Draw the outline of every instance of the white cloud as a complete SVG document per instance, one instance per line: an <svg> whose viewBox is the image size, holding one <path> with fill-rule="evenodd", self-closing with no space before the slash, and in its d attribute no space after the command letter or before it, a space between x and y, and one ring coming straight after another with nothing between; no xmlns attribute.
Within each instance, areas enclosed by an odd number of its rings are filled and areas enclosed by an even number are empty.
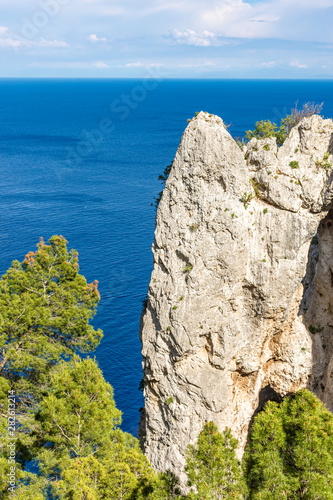
<svg viewBox="0 0 333 500"><path fill-rule="evenodd" d="M190 64L179 64L178 67L183 68L196 68L211 67L215 67L216 65L215 63L211 62L204 62L202 63L194 64L188 63Z"/></svg>
<svg viewBox="0 0 333 500"><path fill-rule="evenodd" d="M311 10L325 9L330 7L333 6L333 0L316 0L316 2L313 2L313 0L279 0L280 5L288 5L288 4L294 7L310 9Z"/></svg>
<svg viewBox="0 0 333 500"><path fill-rule="evenodd" d="M133 68L152 67L150 68L162 67L165 65L161 63L152 63L144 64L143 62L137 61L139 62L128 63L123 66L124 67L129 68Z"/></svg>
<svg viewBox="0 0 333 500"><path fill-rule="evenodd" d="M91 34L86 38L93 43L102 42L106 42L108 41L107 38L103 37L99 38L96 34Z"/></svg>
<svg viewBox="0 0 333 500"><path fill-rule="evenodd" d="M132 62L134 63L129 63L125 64L125 67L132 68L140 67L144 67L145 65L141 62Z"/></svg>
<svg viewBox="0 0 333 500"><path fill-rule="evenodd" d="M303 64L297 59L292 59L289 64L292 67L294 67L302 69L307 69L308 67L308 65L307 64Z"/></svg>
<svg viewBox="0 0 333 500"><path fill-rule="evenodd" d="M173 37L177 43L181 44L199 46L210 46L216 37L214 33L207 31L203 31L202 33L198 33L192 30L187 29L187 30L183 32L177 31L179 30L174 30Z"/></svg>
<svg viewBox="0 0 333 500"><path fill-rule="evenodd" d="M277 62L275 61L272 61L268 62L262 62L261 65L262 67L267 68L272 68L276 66L277 64Z"/></svg>
<svg viewBox="0 0 333 500"><path fill-rule="evenodd" d="M32 38L23 38L24 18L32 22L40 6L33 11L26 0L0 0L0 5L5 8L0 33L0 55L15 50L18 57L9 58L3 69L4 74L21 74L28 63L53 64L60 68L87 68L87 74L95 73L108 76L108 64L114 69L114 76L144 73L145 69L154 66L150 61L164 63L171 76L178 76L183 73L196 75L213 73L220 77L230 64L230 75L251 76L267 72L278 77L285 76L295 76L295 72L302 76L333 76L333 67L330 59L333 48L333 31L330 26L333 0L234 0L143 0L136 2L129 0L74 0L61 7L59 15L49 19L48 25L37 30ZM68 73L82 75L84 71L74 70ZM109 50L111 43L114 48L111 59ZM218 49L225 46L231 50ZM281 67L286 70L282 76Z"/></svg>
<svg viewBox="0 0 333 500"><path fill-rule="evenodd" d="M0 47L11 47L16 48L22 46L22 44L20 41L8 38L0 38Z"/></svg>
<svg viewBox="0 0 333 500"><path fill-rule="evenodd" d="M197 32L193 30L187 29L182 32L176 29L175 29L170 36L176 43L183 45L197 46L204 47L225 45L233 42L225 40L223 38L215 33L206 30L201 32Z"/></svg>
<svg viewBox="0 0 333 500"><path fill-rule="evenodd" d="M93 63L92 62L92 67L93 67L100 69L107 68L110 66L103 61L97 61Z"/></svg>
<svg viewBox="0 0 333 500"><path fill-rule="evenodd" d="M87 69L91 68L102 69L111 67L103 61L84 62L76 61L70 62L34 62L30 65L31 67L52 68L66 68Z"/></svg>
<svg viewBox="0 0 333 500"><path fill-rule="evenodd" d="M242 1L244 0L215 0L213 8L208 8L203 14L203 18L205 25L217 30L223 36L231 37L250 38L256 35L258 31L262 31L265 23L261 22L265 19L260 14L262 12L255 12L255 9L249 4ZM252 22L253 17L259 17L260 22Z"/></svg>
<svg viewBox="0 0 333 500"><path fill-rule="evenodd" d="M69 46L66 42L58 40L48 40L42 37L36 41L29 40L13 35L10 37L4 38L0 38L0 47L9 47L16 48L23 47L27 48L34 47L41 47L60 48L64 48Z"/></svg>
<svg viewBox="0 0 333 500"><path fill-rule="evenodd" d="M333 6L333 0L296 0L265 0L253 3L242 0L215 0L212 7L208 5L201 16L205 28L227 37L242 38L271 38L294 40L327 41L332 39L332 30L322 29L323 19L325 15L325 10ZM328 12L326 18L331 17Z"/></svg>
<svg viewBox="0 0 333 500"><path fill-rule="evenodd" d="M43 38L39 38L41 39L37 42L31 42L35 45L37 45L41 47L57 47L61 48L64 47L68 47L68 45L66 42L58 40L48 40Z"/></svg>

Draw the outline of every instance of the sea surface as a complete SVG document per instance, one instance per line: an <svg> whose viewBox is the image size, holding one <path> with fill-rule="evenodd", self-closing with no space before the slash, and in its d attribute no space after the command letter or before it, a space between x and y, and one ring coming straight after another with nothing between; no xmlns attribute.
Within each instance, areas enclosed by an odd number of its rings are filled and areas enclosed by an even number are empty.
<svg viewBox="0 0 333 500"><path fill-rule="evenodd" d="M307 101L324 102L323 115L333 118L333 81L213 80L43 80L1 79L0 84L0 275L6 272L13 259L23 260L26 253L34 248L41 235L46 240L54 234L62 234L79 253L80 269L89 282L98 279L101 301L93 324L103 329L104 338L94 354L107 380L113 386L116 403L123 413L122 429L136 435L143 398L138 388L142 376L139 334L139 320L152 268L151 245L153 241L155 218L154 199L161 187L157 177L173 159L188 119L201 110L221 116L229 126L232 136L243 136L246 129L253 129L257 120L270 119L279 123L298 100L300 105Z"/></svg>

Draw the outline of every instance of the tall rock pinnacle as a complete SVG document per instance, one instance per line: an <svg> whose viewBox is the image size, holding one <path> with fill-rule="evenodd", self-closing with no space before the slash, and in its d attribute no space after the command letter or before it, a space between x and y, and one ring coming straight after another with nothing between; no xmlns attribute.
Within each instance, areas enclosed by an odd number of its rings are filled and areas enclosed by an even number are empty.
<svg viewBox="0 0 333 500"><path fill-rule="evenodd" d="M333 238L333 157L333 122L316 115L305 119L293 129L282 147L277 147L275 138L259 140L253 138L242 152L227 130L221 118L202 112L191 121L184 134L178 150L157 211L155 239L153 246L154 266L148 292L148 303L141 321L145 406L140 425L141 442L150 461L157 470L172 470L184 481L185 452L189 443L194 443L205 422L214 420L220 431L229 426L240 443L240 456L245 446L251 419L268 399L278 399L303 387L309 387L333 410Z"/></svg>

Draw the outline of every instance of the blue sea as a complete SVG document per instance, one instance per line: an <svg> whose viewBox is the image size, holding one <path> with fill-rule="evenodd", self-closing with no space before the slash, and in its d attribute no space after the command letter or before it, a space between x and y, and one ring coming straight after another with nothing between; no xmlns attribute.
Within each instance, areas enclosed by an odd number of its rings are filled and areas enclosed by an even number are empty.
<svg viewBox="0 0 333 500"><path fill-rule="evenodd" d="M69 246L78 250L81 270L89 282L98 279L101 299L94 325L103 329L104 338L94 354L107 380L113 385L116 403L123 413L123 430L136 435L143 398L138 388L142 376L139 334L139 320L152 268L151 245L153 241L155 218L154 199L161 187L157 177L173 159L188 119L201 110L221 116L234 136L243 136L246 129L253 128L256 120L271 119L278 123L298 101L301 106L306 101L324 102L323 115L333 117L333 81L213 80L75 80L1 79L0 88L0 275L4 273L14 259L23 260L26 253L35 248L40 236L47 240L52 234L62 234L69 242Z"/></svg>

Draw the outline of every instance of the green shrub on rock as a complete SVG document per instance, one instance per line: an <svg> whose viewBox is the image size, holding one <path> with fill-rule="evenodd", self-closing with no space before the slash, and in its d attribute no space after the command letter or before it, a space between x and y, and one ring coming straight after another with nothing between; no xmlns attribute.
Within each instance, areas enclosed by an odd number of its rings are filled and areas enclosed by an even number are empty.
<svg viewBox="0 0 333 500"><path fill-rule="evenodd" d="M312 116L321 112L324 103L316 104L310 102L306 102L301 109L298 109L297 102L295 106L291 111L291 113L281 120L279 126L275 123L273 123L269 120L263 120L256 122L254 131L249 130L245 132L245 137L248 141L254 138L261 139L273 137L276 137L278 146L281 146L288 136L293 127L294 127L304 118Z"/></svg>

